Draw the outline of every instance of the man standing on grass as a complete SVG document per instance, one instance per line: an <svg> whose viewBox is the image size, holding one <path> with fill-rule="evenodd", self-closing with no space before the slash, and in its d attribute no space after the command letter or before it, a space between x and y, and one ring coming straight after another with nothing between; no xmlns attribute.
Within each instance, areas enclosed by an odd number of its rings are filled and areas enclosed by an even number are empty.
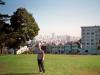
<svg viewBox="0 0 100 75"><path fill-rule="evenodd" d="M44 59L45 55L41 45L40 44L39 42L37 45L38 51L37 58L39 70L40 73L45 73L44 64Z"/></svg>

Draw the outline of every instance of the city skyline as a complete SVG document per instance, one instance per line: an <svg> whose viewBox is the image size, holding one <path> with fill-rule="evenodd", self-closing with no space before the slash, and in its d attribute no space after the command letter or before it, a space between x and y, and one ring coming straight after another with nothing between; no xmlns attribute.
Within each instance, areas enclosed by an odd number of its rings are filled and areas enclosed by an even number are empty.
<svg viewBox="0 0 100 75"><path fill-rule="evenodd" d="M81 37L81 27L84 26L90 26L99 25L100 23L100 9L99 11L100 5L100 0L91 0L93 1L89 0L29 0L31 1L25 0L11 0L7 1L9 0L3 0L7 3L6 4L5 6L0 6L0 13L3 13L11 15L12 15L14 11L15 12L17 8L21 7L25 8L31 13L32 13L33 16L38 24L40 28L39 34L45 34L43 33L48 34L52 33L59 34L67 34L71 36L76 36Z"/></svg>

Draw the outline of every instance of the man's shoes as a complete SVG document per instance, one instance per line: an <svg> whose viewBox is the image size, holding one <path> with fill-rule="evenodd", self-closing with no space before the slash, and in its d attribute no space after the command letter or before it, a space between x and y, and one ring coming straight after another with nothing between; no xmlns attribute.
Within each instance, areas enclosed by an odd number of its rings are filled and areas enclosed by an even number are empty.
<svg viewBox="0 0 100 75"><path fill-rule="evenodd" d="M45 73L45 71L42 72Z"/></svg>
<svg viewBox="0 0 100 75"><path fill-rule="evenodd" d="M43 72L38 72L41 73Z"/></svg>

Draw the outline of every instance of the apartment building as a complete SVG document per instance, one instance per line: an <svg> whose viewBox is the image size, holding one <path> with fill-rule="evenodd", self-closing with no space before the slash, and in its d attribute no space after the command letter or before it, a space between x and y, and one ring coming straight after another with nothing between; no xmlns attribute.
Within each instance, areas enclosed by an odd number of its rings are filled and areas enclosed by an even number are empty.
<svg viewBox="0 0 100 75"><path fill-rule="evenodd" d="M56 45L55 44L47 45L47 53L54 54L76 54L78 52L79 48L78 49L78 44L74 43L67 43L63 45L62 44Z"/></svg>
<svg viewBox="0 0 100 75"><path fill-rule="evenodd" d="M86 27L81 27L81 34L82 38L81 36L82 48L82 52L80 53L84 53L83 54L85 53L86 54L95 54L100 53L99 47L100 45L100 26L88 26Z"/></svg>

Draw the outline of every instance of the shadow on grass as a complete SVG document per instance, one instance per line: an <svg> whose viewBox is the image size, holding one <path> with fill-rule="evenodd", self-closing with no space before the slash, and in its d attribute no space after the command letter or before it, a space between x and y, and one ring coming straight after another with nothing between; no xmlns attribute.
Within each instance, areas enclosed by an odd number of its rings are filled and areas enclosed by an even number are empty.
<svg viewBox="0 0 100 75"><path fill-rule="evenodd" d="M4 74L0 74L1 75L39 75L41 73L6 73Z"/></svg>

